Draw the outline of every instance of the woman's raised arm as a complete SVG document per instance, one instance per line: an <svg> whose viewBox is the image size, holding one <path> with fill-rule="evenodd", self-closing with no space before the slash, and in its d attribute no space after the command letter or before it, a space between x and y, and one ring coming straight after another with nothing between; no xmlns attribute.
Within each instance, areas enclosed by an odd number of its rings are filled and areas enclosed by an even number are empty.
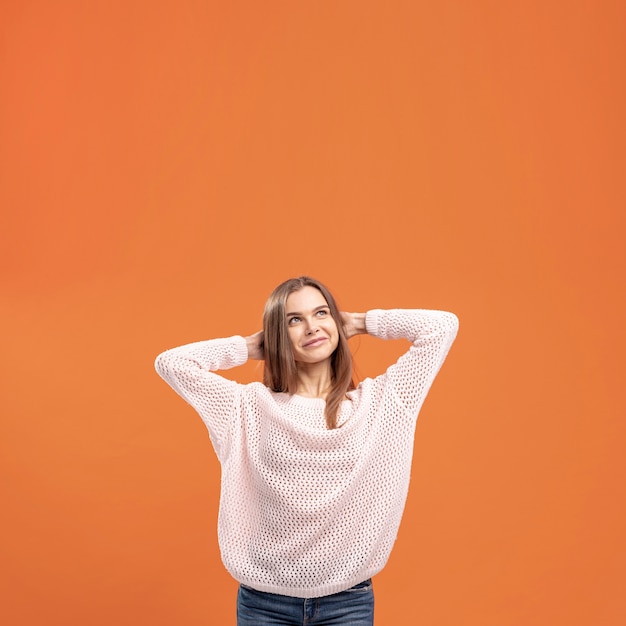
<svg viewBox="0 0 626 626"><path fill-rule="evenodd" d="M359 313L341 312L341 316L343 324L343 327L347 340L358 334L367 334L366 323L366 313Z"/></svg>
<svg viewBox="0 0 626 626"><path fill-rule="evenodd" d="M259 360L264 360L264 334L262 330L249 336L245 337L246 344L248 352L248 359Z"/></svg>

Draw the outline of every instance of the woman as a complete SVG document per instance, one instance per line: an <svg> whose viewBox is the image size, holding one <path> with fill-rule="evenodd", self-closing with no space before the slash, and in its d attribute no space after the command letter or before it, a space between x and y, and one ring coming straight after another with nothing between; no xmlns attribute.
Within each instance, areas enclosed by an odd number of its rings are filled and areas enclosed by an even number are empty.
<svg viewBox="0 0 626 626"><path fill-rule="evenodd" d="M156 359L156 371L201 414L222 467L222 485L217 535L225 567L240 584L237 606L238 626L266 624L373 624L373 593L370 579L384 567L396 537L408 490L416 417L458 331L458 318L449 312L421 310L373 310L365 313L340 313L330 291L315 279L302 277L285 281L273 291L264 309L263 330L253 335L197 342L164 352ZM364 332L383 339L409 339L412 343L407 352L382 375L364 380L355 388L352 382L352 362L347 340ZM213 373L245 363L247 359L264 359L264 383L238 384Z"/></svg>

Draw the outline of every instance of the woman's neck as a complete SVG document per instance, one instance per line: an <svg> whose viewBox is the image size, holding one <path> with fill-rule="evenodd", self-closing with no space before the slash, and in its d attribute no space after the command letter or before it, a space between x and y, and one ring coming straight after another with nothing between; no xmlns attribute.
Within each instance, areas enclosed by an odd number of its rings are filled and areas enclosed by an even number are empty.
<svg viewBox="0 0 626 626"><path fill-rule="evenodd" d="M298 377L296 394L305 397L326 399L332 385L332 378L330 364L326 363L306 364L298 363Z"/></svg>

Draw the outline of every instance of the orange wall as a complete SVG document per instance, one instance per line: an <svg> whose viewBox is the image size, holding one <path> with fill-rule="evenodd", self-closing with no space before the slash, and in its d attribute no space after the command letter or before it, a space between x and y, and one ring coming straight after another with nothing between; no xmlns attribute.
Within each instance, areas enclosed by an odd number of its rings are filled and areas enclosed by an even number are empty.
<svg viewBox="0 0 626 626"><path fill-rule="evenodd" d="M348 311L384 306L453 309L462 320L459 338L423 409L418 426L411 492L396 548L385 571L377 577L377 623L438 626L617 625L626 622L626 509L624 359L626 345L625 144L626 3L610 0L497 2L327 1L277 2L5 0L0 8L0 251L2 363L0 604L3 624L26 626L234 624L235 584L221 566L216 540L219 470L202 422L152 371L153 357L164 348L197 339L256 331L266 294L284 277L307 272L328 283ZM355 344L360 375L379 374L404 347L363 338ZM260 374L251 364L232 374L245 382Z"/></svg>

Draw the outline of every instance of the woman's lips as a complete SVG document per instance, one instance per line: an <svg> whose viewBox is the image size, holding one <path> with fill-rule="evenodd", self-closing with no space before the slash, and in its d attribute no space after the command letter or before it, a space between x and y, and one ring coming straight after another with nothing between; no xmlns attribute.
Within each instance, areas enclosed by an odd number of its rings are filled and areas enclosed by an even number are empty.
<svg viewBox="0 0 626 626"><path fill-rule="evenodd" d="M303 347L314 347L319 344L326 341L326 337L320 337L306 343Z"/></svg>

